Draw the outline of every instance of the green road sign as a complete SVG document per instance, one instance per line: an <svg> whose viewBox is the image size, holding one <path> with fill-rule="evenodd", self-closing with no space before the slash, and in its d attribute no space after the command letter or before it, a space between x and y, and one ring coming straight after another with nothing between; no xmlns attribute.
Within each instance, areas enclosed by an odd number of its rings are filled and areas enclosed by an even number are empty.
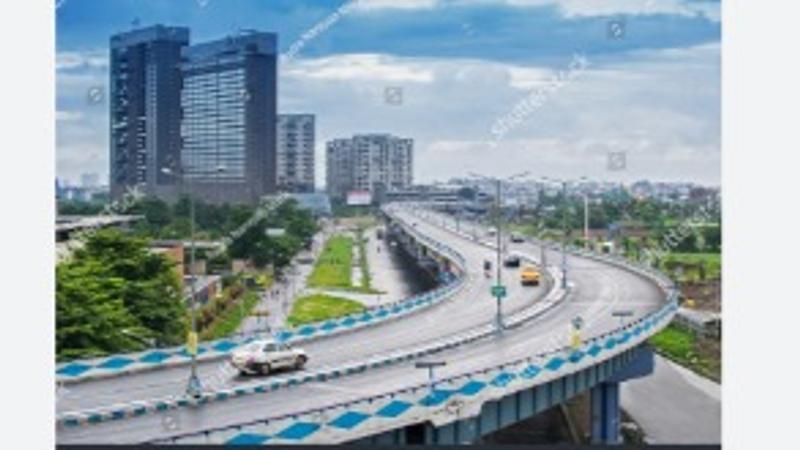
<svg viewBox="0 0 800 450"><path fill-rule="evenodd" d="M506 287L501 285L496 285L491 287L491 295L495 297L502 298L506 297L507 294Z"/></svg>

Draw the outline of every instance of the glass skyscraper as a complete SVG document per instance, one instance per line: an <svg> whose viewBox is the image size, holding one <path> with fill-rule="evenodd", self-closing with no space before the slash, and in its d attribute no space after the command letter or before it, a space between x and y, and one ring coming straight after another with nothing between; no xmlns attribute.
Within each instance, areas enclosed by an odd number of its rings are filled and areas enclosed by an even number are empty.
<svg viewBox="0 0 800 450"><path fill-rule="evenodd" d="M181 75L179 67L181 52L189 43L189 29L180 27L167 27L158 25L111 36L110 42L110 82L109 86L110 128L110 184L112 198L117 199L130 188L138 186L150 193L158 193L158 186L174 184L174 179L162 173L161 169L179 158L181 143L180 129L181 111L180 99Z"/></svg>
<svg viewBox="0 0 800 450"><path fill-rule="evenodd" d="M263 195L276 191L277 36L273 33L247 32L234 37L191 46L184 49L182 62L183 86L181 101L183 116L181 127L182 146L181 157L186 180L201 197L210 201L255 202Z"/></svg>
<svg viewBox="0 0 800 450"><path fill-rule="evenodd" d="M131 186L145 187L145 192L173 201L184 188L200 199L211 202L255 203L264 195L276 192L277 56L277 36L273 33L247 31L224 39L189 46L189 29L158 25L115 35L111 38L110 73L110 170L112 195L117 199Z"/></svg>

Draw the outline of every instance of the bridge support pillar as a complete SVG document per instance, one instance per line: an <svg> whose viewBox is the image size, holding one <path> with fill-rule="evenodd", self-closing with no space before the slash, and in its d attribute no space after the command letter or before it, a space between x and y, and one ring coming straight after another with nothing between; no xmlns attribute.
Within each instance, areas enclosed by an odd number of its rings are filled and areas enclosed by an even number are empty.
<svg viewBox="0 0 800 450"><path fill-rule="evenodd" d="M598 444L611 445L620 443L620 407L619 382L602 382L591 389L591 420L592 444Z"/></svg>

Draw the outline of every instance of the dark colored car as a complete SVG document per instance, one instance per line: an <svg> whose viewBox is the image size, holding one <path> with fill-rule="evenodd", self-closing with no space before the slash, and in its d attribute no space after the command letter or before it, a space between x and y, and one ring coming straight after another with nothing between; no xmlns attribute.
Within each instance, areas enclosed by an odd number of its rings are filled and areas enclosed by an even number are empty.
<svg viewBox="0 0 800 450"><path fill-rule="evenodd" d="M504 262L504 266L507 267L514 267L512 268L520 267L521 263L520 257L512 255L505 258Z"/></svg>

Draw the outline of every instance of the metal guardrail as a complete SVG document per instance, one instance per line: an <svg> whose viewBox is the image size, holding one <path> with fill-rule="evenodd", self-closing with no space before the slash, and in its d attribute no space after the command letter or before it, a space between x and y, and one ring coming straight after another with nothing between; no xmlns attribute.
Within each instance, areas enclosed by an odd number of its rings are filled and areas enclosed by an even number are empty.
<svg viewBox="0 0 800 450"><path fill-rule="evenodd" d="M397 428L397 421L411 423L421 419L411 415L401 418L407 411L421 407L425 414L430 414L432 408L445 408L449 399L457 398L465 402L476 401L484 402L488 400L475 396L487 386L494 386L496 392L489 399L504 397L511 390L518 390L547 381L548 376L536 377L546 372L553 377L572 372L604 360L600 355L610 358L616 354L636 346L668 324L678 307L678 294L669 278L649 267L642 267L622 258L608 257L568 246L571 253L602 260L642 274L655 281L667 294L666 303L662 308L620 327L585 340L583 346L577 350L562 348L483 369L464 373L441 380L437 385L451 385L451 389L420 392L428 387L421 385L315 409L198 432L181 434L155 443L205 443L245 444L305 442L309 437L325 435L325 442L339 442L353 439L352 432L367 420L379 420L383 425L383 429ZM461 380L468 381L457 389L454 385ZM342 413L331 420L334 412Z"/></svg>

